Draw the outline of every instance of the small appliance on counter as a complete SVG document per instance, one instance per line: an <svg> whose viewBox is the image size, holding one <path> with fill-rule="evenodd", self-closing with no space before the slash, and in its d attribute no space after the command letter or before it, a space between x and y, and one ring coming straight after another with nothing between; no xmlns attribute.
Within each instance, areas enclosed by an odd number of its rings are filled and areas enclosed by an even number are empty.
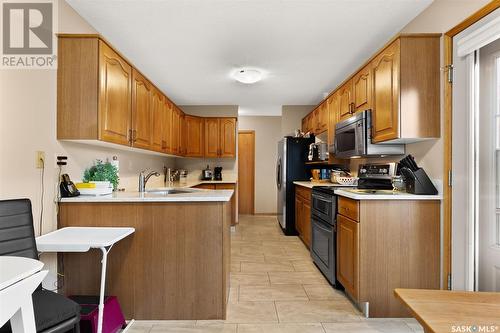
<svg viewBox="0 0 500 333"><path fill-rule="evenodd" d="M220 167L215 167L214 170L214 180L218 181L222 181L222 169L224 168Z"/></svg>
<svg viewBox="0 0 500 333"><path fill-rule="evenodd" d="M206 168L202 172L202 180L212 180L212 178L213 174L211 169L210 168L208 164Z"/></svg>
<svg viewBox="0 0 500 333"><path fill-rule="evenodd" d="M438 191L426 173L423 168L418 167L412 155L408 155L399 162L399 170L404 181L406 185L406 192L408 193L420 195L434 195L438 194Z"/></svg>
<svg viewBox="0 0 500 333"><path fill-rule="evenodd" d="M80 195L80 193L78 189L75 185L71 180L68 174L64 174L61 176L60 189L60 193L61 197L65 198L66 197L75 197Z"/></svg>
<svg viewBox="0 0 500 333"><path fill-rule="evenodd" d="M308 160L311 161L327 161L329 157L328 147L327 143L323 142L318 142L316 143L312 143L309 145L309 149Z"/></svg>
<svg viewBox="0 0 500 333"><path fill-rule="evenodd" d="M186 184L187 182L188 171L184 169L180 169L182 170L179 170L179 180L180 184Z"/></svg>
<svg viewBox="0 0 500 333"><path fill-rule="evenodd" d="M391 163L373 164L360 164L358 172L358 189L363 189L386 190L393 189L392 179L396 174L396 162L389 162Z"/></svg>

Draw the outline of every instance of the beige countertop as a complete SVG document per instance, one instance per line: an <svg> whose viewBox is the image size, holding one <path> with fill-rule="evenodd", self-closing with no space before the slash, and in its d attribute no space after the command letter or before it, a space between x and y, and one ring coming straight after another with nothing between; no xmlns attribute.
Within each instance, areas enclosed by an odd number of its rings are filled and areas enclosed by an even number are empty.
<svg viewBox="0 0 500 333"><path fill-rule="evenodd" d="M230 200L234 192L233 190L215 190L193 189L187 193L166 193L166 191L175 188L160 188L152 190L148 190L149 192L128 191L118 192L114 192L110 195L96 196L87 196L81 195L77 197L69 198L62 198L60 203L75 203L80 202L84 203L97 202L101 203L114 202L226 202Z"/></svg>
<svg viewBox="0 0 500 333"><path fill-rule="evenodd" d="M442 196L440 194L434 195L418 195L404 192L400 192L389 190L383 190L375 191L375 193L361 192L356 189L336 189L334 193L339 196L350 198L356 200L442 200Z"/></svg>
<svg viewBox="0 0 500 333"><path fill-rule="evenodd" d="M442 200L442 195L439 194L435 195L417 195L404 192L396 192L389 190L383 190L375 191L374 193L361 191L356 189L354 185L343 185L331 183L323 183L303 181L294 181L293 183L296 185L311 188L318 186L342 187L335 189L334 193L339 196L350 198L356 200Z"/></svg>
<svg viewBox="0 0 500 333"><path fill-rule="evenodd" d="M174 189L189 188L202 184L236 184L237 180L224 180L220 181L210 180L189 180L185 182L171 182L168 187L152 188L146 188L146 192L131 191L115 192L109 195L97 196L81 195L77 197L69 198L61 198L61 203L90 202L219 202L230 201L234 191L230 190L191 189L190 193L183 193L167 194L166 191Z"/></svg>
<svg viewBox="0 0 500 333"><path fill-rule="evenodd" d="M234 180L224 180L220 181L216 180L188 180L184 182L175 181L168 184L167 183L168 187L177 188L187 188L192 187L203 184L236 184L237 180L232 179Z"/></svg>
<svg viewBox="0 0 500 333"><path fill-rule="evenodd" d="M322 183L318 182L306 181L296 181L292 182L296 185L297 185L305 187L310 188L321 186L326 186L333 187L331 186L340 187L354 187L357 185L347 185L337 184L329 182Z"/></svg>

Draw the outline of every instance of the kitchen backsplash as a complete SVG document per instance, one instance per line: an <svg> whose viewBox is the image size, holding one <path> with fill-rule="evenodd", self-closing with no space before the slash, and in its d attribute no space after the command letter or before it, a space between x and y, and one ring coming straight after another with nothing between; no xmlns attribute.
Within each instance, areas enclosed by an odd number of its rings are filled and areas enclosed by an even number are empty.
<svg viewBox="0 0 500 333"><path fill-rule="evenodd" d="M230 181L234 181L238 179L237 159L213 159L191 158L185 158L183 159L177 159L175 162L175 168L180 169L184 169L188 170L188 181L201 179L202 170L206 169L207 165L209 165L210 169L214 170L214 167L219 166L223 168L222 170L223 180Z"/></svg>

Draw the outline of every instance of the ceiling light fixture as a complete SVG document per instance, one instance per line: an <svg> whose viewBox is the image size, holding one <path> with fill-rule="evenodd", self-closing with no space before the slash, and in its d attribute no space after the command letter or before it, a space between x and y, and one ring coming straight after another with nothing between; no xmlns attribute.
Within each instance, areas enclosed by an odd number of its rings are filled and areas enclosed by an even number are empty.
<svg viewBox="0 0 500 333"><path fill-rule="evenodd" d="M262 72L256 69L254 69L243 68L235 71L232 76L237 81L246 84L253 84L261 80L263 76Z"/></svg>

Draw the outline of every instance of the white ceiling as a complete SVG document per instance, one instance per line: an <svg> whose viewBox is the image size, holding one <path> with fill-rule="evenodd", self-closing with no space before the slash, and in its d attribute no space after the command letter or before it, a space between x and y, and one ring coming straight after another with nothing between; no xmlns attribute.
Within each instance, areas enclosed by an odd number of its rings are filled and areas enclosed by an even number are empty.
<svg viewBox="0 0 500 333"><path fill-rule="evenodd" d="M316 104L323 98L323 94L332 90L396 33L430 4L434 0L148 0L67 0L70 5L128 58L178 105L240 105L240 114L257 115L281 115L281 105L305 105ZM244 85L233 80L229 73L243 65L263 69L267 75L264 80L254 85Z"/></svg>

